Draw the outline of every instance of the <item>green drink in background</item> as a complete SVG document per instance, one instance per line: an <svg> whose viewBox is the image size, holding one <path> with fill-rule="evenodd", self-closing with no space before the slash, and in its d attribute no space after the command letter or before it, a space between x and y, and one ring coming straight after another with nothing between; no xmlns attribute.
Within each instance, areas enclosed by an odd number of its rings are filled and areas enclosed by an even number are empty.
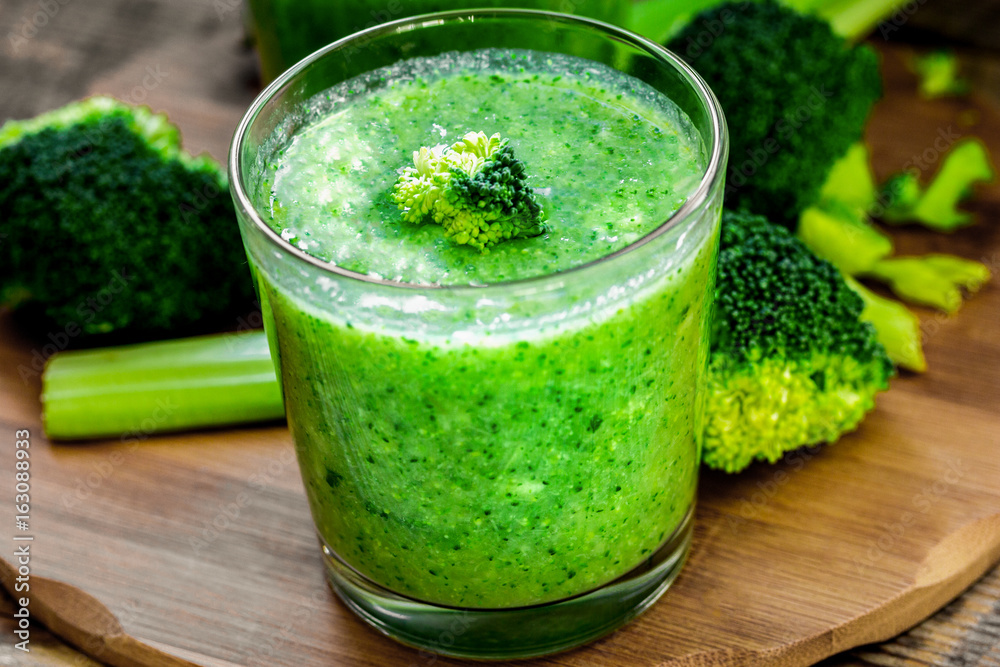
<svg viewBox="0 0 1000 667"><path fill-rule="evenodd" d="M513 3L503 0L249 0L249 8L264 81L271 81L286 69L314 51L334 41L365 29L388 22L430 12L471 8L512 6L581 15L619 25L623 22L631 0L518 0Z"/></svg>
<svg viewBox="0 0 1000 667"><path fill-rule="evenodd" d="M288 73L263 95L238 130L231 165L242 231L257 282L309 502L335 590L360 616L391 636L444 653L481 658L521 657L561 650L606 633L650 605L677 574L688 546L698 467L699 393L704 375L721 197L724 128L710 98L701 108L679 93L696 118L651 84L575 54L510 47L508 38L543 22L551 43L600 54L586 40L607 41L599 29L564 18L506 12L419 29L504 34L501 47L389 57L410 45L433 43L387 29L385 63L348 76L335 48ZM544 234L497 243L486 252L454 242L439 225L405 221L389 193L418 148L456 142L471 131L507 136L547 217ZM379 37L365 43L368 56L378 51Z"/></svg>

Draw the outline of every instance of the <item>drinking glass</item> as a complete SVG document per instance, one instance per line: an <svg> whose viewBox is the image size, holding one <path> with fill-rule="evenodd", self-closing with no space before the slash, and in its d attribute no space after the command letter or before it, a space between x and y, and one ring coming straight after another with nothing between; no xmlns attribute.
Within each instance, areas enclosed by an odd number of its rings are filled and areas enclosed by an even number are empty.
<svg viewBox="0 0 1000 667"><path fill-rule="evenodd" d="M724 118L714 95L692 69L662 47L627 31L597 21L547 12L496 9L446 12L387 23L337 41L304 59L273 82L254 102L236 131L229 158L231 188L248 257L255 277L296 451L331 585L346 605L391 638L440 653L482 659L521 658L565 650L603 635L634 618L660 597L677 575L688 552L699 462L700 412L705 376L727 146ZM360 274L313 257L284 239L269 226L267 165L279 159L283 145L317 118L309 99L341 83L400 60L489 47L558 53L587 58L626 72L671 100L688 116L703 148L704 174L683 205L643 238L608 256L563 272L489 285L414 286Z"/></svg>

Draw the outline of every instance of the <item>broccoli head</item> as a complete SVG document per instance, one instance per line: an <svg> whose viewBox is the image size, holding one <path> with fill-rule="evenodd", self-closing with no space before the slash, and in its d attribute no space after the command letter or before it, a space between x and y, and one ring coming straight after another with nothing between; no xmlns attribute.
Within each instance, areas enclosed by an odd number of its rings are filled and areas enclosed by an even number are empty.
<svg viewBox="0 0 1000 667"><path fill-rule="evenodd" d="M482 132L470 132L452 146L438 145L431 148L423 147L413 153L414 166L406 167L393 188L392 199L403 212L403 219L414 224L430 220L444 227L446 236L459 244L465 244L484 250L504 240L537 236L543 233L542 211L526 181L527 176L524 163L515 158L508 141L497 134L488 137Z"/></svg>
<svg viewBox="0 0 1000 667"><path fill-rule="evenodd" d="M129 106L109 98L95 96L29 120L8 122L0 130L0 302L40 315L37 325L62 329L73 337L115 333L116 340L201 330L220 324L223 318L248 310L253 303L253 288L223 170L209 157L192 157L181 150L178 128L147 108Z"/></svg>
<svg viewBox="0 0 1000 667"><path fill-rule="evenodd" d="M864 304L833 265L816 257L786 229L752 213L726 211L723 216L702 457L708 466L736 473L755 460L774 462L792 449L834 440L857 425L874 404L874 395L886 389L894 369L871 324L859 320Z"/></svg>
<svg viewBox="0 0 1000 667"><path fill-rule="evenodd" d="M851 46L822 19L804 15L769 0L758 3L724 3L701 13L667 45L687 60L715 91L728 119L731 143L725 202L730 209L745 208L793 228L801 212L815 201L833 164L861 137L869 111L882 92L876 53L866 46ZM721 31L704 47L704 25L722 25Z"/></svg>

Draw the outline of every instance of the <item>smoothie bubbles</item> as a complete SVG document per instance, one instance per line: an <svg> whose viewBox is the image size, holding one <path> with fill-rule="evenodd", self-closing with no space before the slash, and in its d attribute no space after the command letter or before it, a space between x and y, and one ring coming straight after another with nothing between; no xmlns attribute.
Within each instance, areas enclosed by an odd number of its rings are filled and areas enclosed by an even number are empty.
<svg viewBox="0 0 1000 667"><path fill-rule="evenodd" d="M679 571L689 547L699 457L697 442L727 145L722 111L702 81L674 56L638 36L586 19L520 10L476 10L400 20L332 44L285 72L258 98L237 130L230 157L232 191L283 389L288 419L331 584L346 605L391 637L440 653L477 658L527 657L564 650L601 636L638 615L661 595Z"/></svg>

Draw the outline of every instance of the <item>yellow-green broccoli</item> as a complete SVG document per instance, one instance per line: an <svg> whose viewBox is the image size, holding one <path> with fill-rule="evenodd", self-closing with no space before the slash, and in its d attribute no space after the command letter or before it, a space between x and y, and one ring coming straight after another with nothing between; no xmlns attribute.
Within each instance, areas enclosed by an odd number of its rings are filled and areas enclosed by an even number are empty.
<svg viewBox="0 0 1000 667"><path fill-rule="evenodd" d="M885 390L894 370L873 326L862 317L865 303L832 264L817 257L786 229L750 212L723 212L705 413L702 461L710 467L737 473L755 460L775 462L787 452L803 446L834 441L855 428L874 405L875 394Z"/></svg>

